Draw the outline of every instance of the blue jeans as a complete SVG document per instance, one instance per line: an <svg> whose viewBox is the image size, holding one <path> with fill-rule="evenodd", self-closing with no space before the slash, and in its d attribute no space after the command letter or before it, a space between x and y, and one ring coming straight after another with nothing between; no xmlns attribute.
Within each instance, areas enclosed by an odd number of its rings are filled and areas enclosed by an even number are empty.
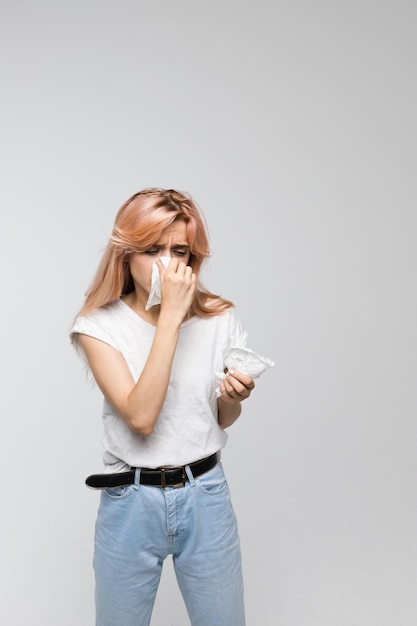
<svg viewBox="0 0 417 626"><path fill-rule="evenodd" d="M237 525L223 468L220 461L214 468L197 478L193 477L187 465L186 470L189 480L183 488L162 488L139 485L140 469L136 470L135 485L108 489L102 492L95 533L94 565L96 580L96 626L149 626L164 559L171 553L178 583L192 626L245 626L240 546Z"/></svg>

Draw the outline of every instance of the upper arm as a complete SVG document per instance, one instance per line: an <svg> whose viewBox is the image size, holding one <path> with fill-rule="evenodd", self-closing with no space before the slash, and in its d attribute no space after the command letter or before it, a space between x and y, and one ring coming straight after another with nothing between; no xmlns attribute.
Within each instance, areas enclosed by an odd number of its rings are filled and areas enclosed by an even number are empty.
<svg viewBox="0 0 417 626"><path fill-rule="evenodd" d="M135 384L131 373L125 359L120 352L108 344L100 340L84 334L79 334L78 341L84 351L93 375L101 391L110 404L123 416L125 413L127 399Z"/></svg>

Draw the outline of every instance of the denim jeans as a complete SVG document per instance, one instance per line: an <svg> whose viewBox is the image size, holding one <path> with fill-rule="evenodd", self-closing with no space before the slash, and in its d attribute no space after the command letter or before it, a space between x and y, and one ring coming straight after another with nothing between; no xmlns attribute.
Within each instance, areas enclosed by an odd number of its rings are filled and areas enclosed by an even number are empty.
<svg viewBox="0 0 417 626"><path fill-rule="evenodd" d="M193 477L187 465L186 470L189 480L183 488L162 488L139 485L140 469L136 470L135 485L107 489L102 492L95 533L94 565L96 580L96 626L149 626L164 559L171 553L178 583L192 626L245 626L240 546L237 525L223 468L220 461L214 468L197 478Z"/></svg>

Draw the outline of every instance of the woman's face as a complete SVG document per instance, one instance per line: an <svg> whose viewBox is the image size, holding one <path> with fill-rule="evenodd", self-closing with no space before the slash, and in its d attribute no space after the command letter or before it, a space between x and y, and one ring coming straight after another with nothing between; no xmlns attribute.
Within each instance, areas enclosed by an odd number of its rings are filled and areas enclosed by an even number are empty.
<svg viewBox="0 0 417 626"><path fill-rule="evenodd" d="M160 238L147 250L143 252L135 252L130 254L129 259L129 267L134 282L137 295L141 295L148 297L151 286L152 265L159 257L176 257L187 265L191 255L186 233L186 222L182 219L176 219L173 223L168 226L162 233Z"/></svg>

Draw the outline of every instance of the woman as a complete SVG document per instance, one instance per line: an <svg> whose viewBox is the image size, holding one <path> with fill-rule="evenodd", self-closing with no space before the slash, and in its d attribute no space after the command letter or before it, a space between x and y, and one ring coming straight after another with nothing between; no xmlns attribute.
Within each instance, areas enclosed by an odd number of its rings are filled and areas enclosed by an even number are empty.
<svg viewBox="0 0 417 626"><path fill-rule="evenodd" d="M204 289L197 278L203 261L209 254L208 240L202 218L190 196L173 190L147 189L132 196L118 211L113 231L94 280L71 330L71 338L88 365L104 397L103 414L104 473L87 478L87 484L102 490L95 532L96 626L149 626L164 559L171 553L178 582L192 626L245 626L240 547L236 521L219 453L227 441L225 429L233 424L241 413L241 402L249 396L254 387L252 376L231 369L220 382L215 373L224 370L224 350L229 347L245 347L247 336L231 302ZM152 306L148 303L155 267L160 284L160 301Z"/></svg>

